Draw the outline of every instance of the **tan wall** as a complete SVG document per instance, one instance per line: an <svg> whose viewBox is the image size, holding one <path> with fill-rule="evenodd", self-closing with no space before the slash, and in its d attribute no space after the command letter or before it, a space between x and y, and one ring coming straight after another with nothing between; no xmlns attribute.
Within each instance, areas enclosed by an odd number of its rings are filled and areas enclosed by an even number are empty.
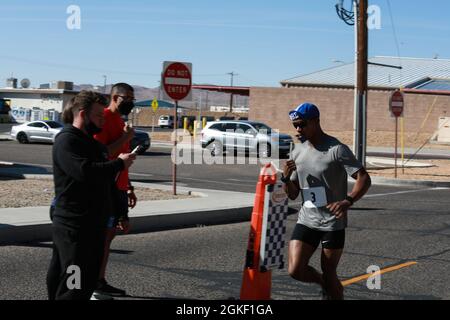
<svg viewBox="0 0 450 320"><path fill-rule="evenodd" d="M274 88L252 87L250 91L249 114L249 119L265 122L270 126L286 133L293 133L288 116L288 111L293 109L299 104L305 101L313 102L320 108L322 125L325 131L351 131L353 126L354 89L308 88ZM405 132L433 133L437 130L439 117L450 116L450 96L441 96L407 93L405 97ZM368 94L368 130L375 131L394 131L395 123L388 110L390 91L377 91L371 90ZM434 106L422 130L419 129L434 101Z"/></svg>

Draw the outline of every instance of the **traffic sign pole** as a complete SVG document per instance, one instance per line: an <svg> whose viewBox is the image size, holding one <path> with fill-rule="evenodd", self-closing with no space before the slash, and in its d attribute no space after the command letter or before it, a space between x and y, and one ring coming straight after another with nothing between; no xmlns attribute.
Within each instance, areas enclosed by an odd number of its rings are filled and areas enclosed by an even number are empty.
<svg viewBox="0 0 450 320"><path fill-rule="evenodd" d="M396 179L397 177L397 152L398 144L397 146L398 136L398 118L396 115L395 120L395 153L394 157L395 161L395 170L394 175Z"/></svg>
<svg viewBox="0 0 450 320"><path fill-rule="evenodd" d="M398 118L403 115L404 105L404 98L402 92L398 90L397 90L392 93L390 100L389 106L391 113L395 118L395 141L394 164L394 177L397 178L397 166L398 144ZM402 160L403 158L403 150L402 152Z"/></svg>
<svg viewBox="0 0 450 320"><path fill-rule="evenodd" d="M174 114L174 153L172 173L173 191L173 195L177 195L176 184L176 178L177 168L176 164L177 158L177 137L178 121L177 117L178 101L175 101Z"/></svg>
<svg viewBox="0 0 450 320"><path fill-rule="evenodd" d="M162 80L162 84L165 94L175 102L174 113L174 153L172 170L173 190L173 194L176 195L176 178L177 168L176 164L177 160L177 148L178 110L178 103L179 101L190 97L192 82L192 63L174 62L164 62L163 67Z"/></svg>

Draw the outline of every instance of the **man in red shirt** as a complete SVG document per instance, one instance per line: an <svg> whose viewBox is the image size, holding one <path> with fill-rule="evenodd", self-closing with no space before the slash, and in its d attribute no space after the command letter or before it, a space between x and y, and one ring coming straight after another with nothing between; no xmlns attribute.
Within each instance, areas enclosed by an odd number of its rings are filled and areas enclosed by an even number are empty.
<svg viewBox="0 0 450 320"><path fill-rule="evenodd" d="M116 159L120 153L130 153L130 141L134 135L134 129L123 121L123 117L127 117L134 106L134 88L125 83L116 83L111 90L110 103L108 107L104 109L104 113L105 123L101 132L94 137L108 148L109 159ZM116 176L116 183L118 191L115 204L115 212L111 213L110 217L108 221L105 248L105 252L97 288L94 292L93 299L98 299L116 296L126 296L126 291L116 288L108 284L105 279L105 275L111 243L115 236L117 228L127 234L130 228L128 216L128 207L132 208L136 205L137 199L129 179L128 170L123 170Z"/></svg>

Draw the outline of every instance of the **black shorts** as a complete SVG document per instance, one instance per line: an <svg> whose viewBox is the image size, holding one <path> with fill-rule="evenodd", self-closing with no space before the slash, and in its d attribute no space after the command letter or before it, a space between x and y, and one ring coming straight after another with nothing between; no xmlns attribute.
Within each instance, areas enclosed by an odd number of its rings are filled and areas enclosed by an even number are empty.
<svg viewBox="0 0 450 320"><path fill-rule="evenodd" d="M114 228L118 225L119 219L120 217L124 217L128 216L128 210L129 212L128 203L128 198L127 191L119 190L117 190L116 194L114 211L115 209L115 215L110 216L108 219L107 224L107 228Z"/></svg>
<svg viewBox="0 0 450 320"><path fill-rule="evenodd" d="M320 242L322 244L322 248L331 249L343 249L345 242L345 229L337 231L323 231L312 229L304 225L297 223L294 230L292 235L291 240L298 240L306 243L316 248L317 248Z"/></svg>

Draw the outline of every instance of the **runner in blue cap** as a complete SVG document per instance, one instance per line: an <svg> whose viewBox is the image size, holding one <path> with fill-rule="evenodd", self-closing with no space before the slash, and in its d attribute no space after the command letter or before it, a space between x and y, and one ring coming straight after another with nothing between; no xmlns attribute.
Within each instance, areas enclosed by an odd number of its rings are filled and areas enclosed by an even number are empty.
<svg viewBox="0 0 450 320"><path fill-rule="evenodd" d="M343 251L345 240L345 229L347 225L347 210L368 191L371 184L370 176L348 147L335 138L324 133L320 124L320 113L318 107L311 103L304 103L288 113L301 143L296 143L290 159L284 167L282 179L285 191L293 201L301 194L302 205L299 213L297 222L289 246L289 264L288 271L291 277L301 282L316 283L322 287L323 298L330 299L343 299L343 288L337 276L337 267ZM309 261L320 242L322 246L321 259L322 274L309 265ZM347 174L356 180L351 192L347 194Z"/></svg>

